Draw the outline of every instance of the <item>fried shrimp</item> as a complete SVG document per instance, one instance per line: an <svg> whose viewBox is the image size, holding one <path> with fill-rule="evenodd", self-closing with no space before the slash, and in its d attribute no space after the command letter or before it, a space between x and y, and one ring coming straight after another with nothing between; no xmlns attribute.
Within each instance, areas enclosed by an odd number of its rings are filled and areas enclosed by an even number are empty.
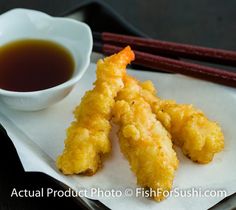
<svg viewBox="0 0 236 210"><path fill-rule="evenodd" d="M134 58L134 54L128 46L120 52L103 60L99 60L97 64L97 72L96 70L97 79L94 84L96 86L91 90L86 92L79 106L74 110L75 120L67 130L67 136L65 142L65 147L63 153L58 158L56 163L59 170L60 170L65 174L78 174L93 175L101 167L102 161L102 157L111 151L111 144L109 138L109 134L111 126L109 121L111 117L111 111L115 101L114 99L119 91L124 87L123 78L126 72L126 65L130 63Z"/></svg>
<svg viewBox="0 0 236 210"><path fill-rule="evenodd" d="M182 104L178 104L174 101L168 100L162 100L156 96L156 91L154 86L151 81L147 81L142 83L140 82L139 84L142 89L142 95L145 100L151 105L153 111L156 115L156 117L172 135L172 139L175 144L182 148L183 153L192 160L199 163L207 163L213 160L214 154L220 152L224 147L224 137L220 127L216 122L211 121L205 116L203 112L197 109L191 105Z"/></svg>
<svg viewBox="0 0 236 210"><path fill-rule="evenodd" d="M113 110L113 121L118 124L120 128L118 133L120 146L122 152L129 162L132 170L137 177L137 183L143 187L150 189L158 193L152 193L151 196L158 201L165 199L163 192L171 189L175 171L178 166L178 161L175 152L172 147L172 142L169 134L152 112L150 105L144 99L141 95L141 86L139 86L137 81L126 76L125 81L125 86L118 94Z"/></svg>

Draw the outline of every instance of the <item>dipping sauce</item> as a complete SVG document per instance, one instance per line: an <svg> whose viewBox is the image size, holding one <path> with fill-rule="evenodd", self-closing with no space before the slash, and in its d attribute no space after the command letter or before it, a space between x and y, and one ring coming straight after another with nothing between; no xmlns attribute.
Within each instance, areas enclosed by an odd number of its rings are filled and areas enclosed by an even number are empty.
<svg viewBox="0 0 236 210"><path fill-rule="evenodd" d="M69 80L72 76L74 68L74 61L72 56L70 52L65 48L63 46L51 41L34 39L27 39L23 40L20 40L9 43L0 47L0 88L3 89L13 91L24 92L41 90L53 87Z"/></svg>

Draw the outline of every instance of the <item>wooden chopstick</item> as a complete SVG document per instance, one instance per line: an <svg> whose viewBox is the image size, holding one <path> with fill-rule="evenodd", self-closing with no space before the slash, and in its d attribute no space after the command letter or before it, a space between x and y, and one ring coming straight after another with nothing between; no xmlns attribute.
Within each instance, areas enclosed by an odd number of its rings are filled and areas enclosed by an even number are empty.
<svg viewBox="0 0 236 210"><path fill-rule="evenodd" d="M135 59L134 63L142 66L149 67L153 69L158 69L163 70L167 72L171 72L178 73L198 78L229 86L236 87L236 73L215 68L187 62L173 59L160 56L140 51L134 50L135 55ZM100 52L104 54L109 55L116 53L122 49L122 47L109 44L100 43L98 42L94 42L93 50L96 52Z"/></svg>
<svg viewBox="0 0 236 210"><path fill-rule="evenodd" d="M228 65L232 66L236 66L236 52L226 50L209 48L191 45L177 43L144 38L132 36L117 34L106 32L101 33L93 32L93 37L96 41L100 41L107 44L110 44L125 47L123 46L130 45L132 49L153 54L168 56L176 56L182 58L187 58L195 60L204 61L220 64Z"/></svg>

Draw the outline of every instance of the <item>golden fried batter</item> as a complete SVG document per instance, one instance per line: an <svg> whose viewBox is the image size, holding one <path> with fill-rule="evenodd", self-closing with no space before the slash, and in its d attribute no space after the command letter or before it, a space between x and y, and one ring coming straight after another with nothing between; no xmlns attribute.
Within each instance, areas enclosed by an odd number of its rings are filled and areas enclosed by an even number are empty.
<svg viewBox="0 0 236 210"><path fill-rule="evenodd" d="M87 175L91 175L95 173L101 165L101 158L111 150L111 144L109 138L108 138L111 127L109 121L111 117L111 110L115 102L114 99L123 86L123 78L126 72L126 65L130 63L134 59L134 55L129 46L125 48L125 49L118 53L103 60L99 60L97 64L97 79L95 83L95 87L91 91L87 91L81 101L80 105L75 109L74 113L76 118L67 131L67 137L65 141L65 147L62 155L59 156L56 163L58 168L65 174L78 174L82 173Z"/></svg>
<svg viewBox="0 0 236 210"><path fill-rule="evenodd" d="M162 100L156 97L156 91L151 81L147 81L139 84L142 89L142 95L145 99L151 106L153 111L156 115L157 119L160 120L165 127L170 133L175 144L181 147L184 154L194 161L200 163L206 163L210 162L213 158L215 153L219 152L223 149L224 145L224 137L220 127L218 124L207 119L207 118L202 111L198 110L194 107L192 105L178 104L174 101L168 100Z"/></svg>
<svg viewBox="0 0 236 210"><path fill-rule="evenodd" d="M118 94L113 110L113 117L114 122L120 125L119 134L119 140L121 151L128 160L132 170L137 177L137 183L143 187L146 187L153 190L158 193L151 194L155 200L159 201L165 198L162 191L171 190L175 171L178 165L176 154L172 147L172 142L169 134L152 112L150 105L146 102L140 94L141 88L136 81L127 77L125 80L125 86Z"/></svg>

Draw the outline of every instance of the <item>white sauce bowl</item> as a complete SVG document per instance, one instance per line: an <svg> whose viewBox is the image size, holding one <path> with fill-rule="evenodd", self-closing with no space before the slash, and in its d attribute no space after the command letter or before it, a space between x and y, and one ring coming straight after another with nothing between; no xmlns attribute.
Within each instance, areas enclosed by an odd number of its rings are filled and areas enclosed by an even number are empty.
<svg viewBox="0 0 236 210"><path fill-rule="evenodd" d="M22 39L41 39L55 42L63 46L68 49L74 59L75 67L73 75L71 79L63 83L48 89L29 92L20 92L4 90L0 88L0 99L11 108L21 110L30 111L43 109L61 100L68 95L76 83L78 82L85 72L90 62L90 57L92 50L92 34L89 26L84 23L66 18L52 17L44 13L38 11L23 9L14 9L5 13L0 16L0 46L10 42Z"/></svg>

